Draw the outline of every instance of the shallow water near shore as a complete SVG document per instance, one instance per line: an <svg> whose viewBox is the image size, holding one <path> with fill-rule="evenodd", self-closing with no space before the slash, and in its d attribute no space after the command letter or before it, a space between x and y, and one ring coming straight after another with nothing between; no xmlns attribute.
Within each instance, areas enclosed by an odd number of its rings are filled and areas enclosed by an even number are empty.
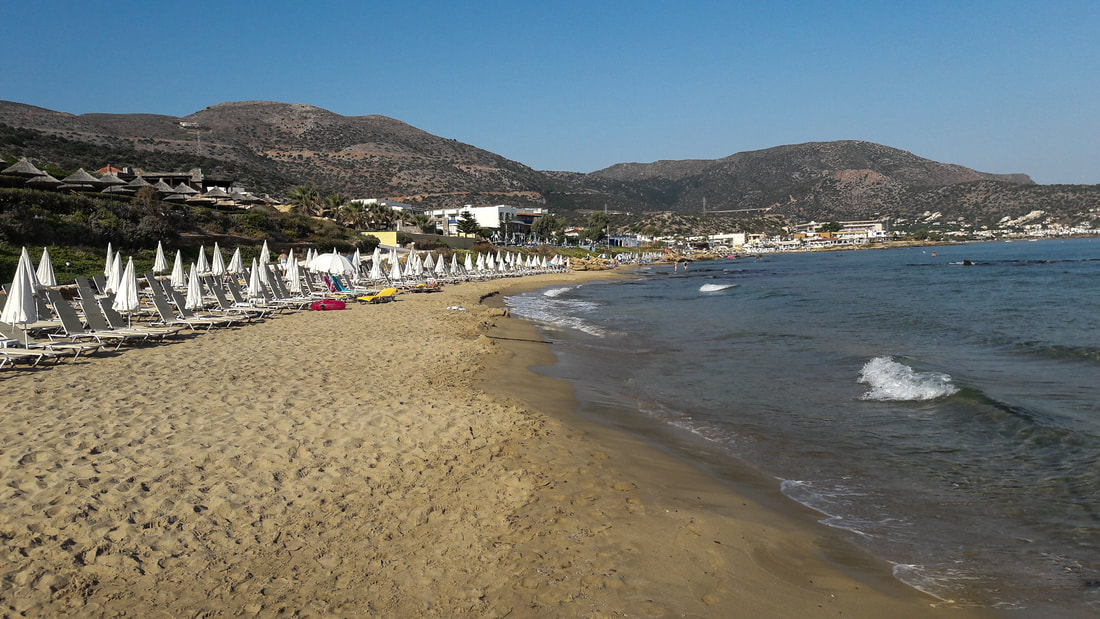
<svg viewBox="0 0 1100 619"><path fill-rule="evenodd" d="M642 435L721 475L721 461L747 464L772 477L787 497L817 510L823 523L893 564L898 579L943 599L1031 614L1052 611L1065 615L1100 611L1100 309L1100 238L787 255L692 264L687 272L667 266L644 267L633 280L552 288L508 298L513 313L540 323L558 358L557 365L539 370L574 382L584 415Z"/></svg>

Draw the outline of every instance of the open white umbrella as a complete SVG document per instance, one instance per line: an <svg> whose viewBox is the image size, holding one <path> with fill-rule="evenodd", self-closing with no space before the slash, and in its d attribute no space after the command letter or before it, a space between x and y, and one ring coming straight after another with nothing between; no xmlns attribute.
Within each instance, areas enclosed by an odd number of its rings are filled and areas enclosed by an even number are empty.
<svg viewBox="0 0 1100 619"><path fill-rule="evenodd" d="M291 249L288 256L287 263L287 267L285 275L285 279L288 283L288 287L289 291L295 294L301 294L301 282L298 262L295 258L293 249Z"/></svg>
<svg viewBox="0 0 1100 619"><path fill-rule="evenodd" d="M112 246L110 242L108 244L105 265L103 273L105 277L109 277L113 266L113 262L114 258L112 251Z"/></svg>
<svg viewBox="0 0 1100 619"><path fill-rule="evenodd" d="M204 245L200 245L200 251L198 256L197 267L200 273L206 273L210 271L210 266L205 254L205 249Z"/></svg>
<svg viewBox="0 0 1100 619"><path fill-rule="evenodd" d="M231 273L242 273L244 270L243 262L240 253L239 247L235 249L229 264L226 270Z"/></svg>
<svg viewBox="0 0 1100 619"><path fill-rule="evenodd" d="M56 286L57 284L54 270L48 249L44 247L41 259L36 272L36 277L40 286L49 287Z"/></svg>
<svg viewBox="0 0 1100 619"><path fill-rule="evenodd" d="M227 271L221 251L217 242L215 242L211 266L211 273L216 276L221 276L226 275Z"/></svg>
<svg viewBox="0 0 1100 619"><path fill-rule="evenodd" d="M159 274L168 270L168 267L162 244L159 240L158 242L155 259L153 267L153 274Z"/></svg>
<svg viewBox="0 0 1100 619"><path fill-rule="evenodd" d="M196 264L192 263L189 276L187 288L187 293L185 299L185 308L189 310L201 309L203 305L202 293Z"/></svg>
<svg viewBox="0 0 1100 619"><path fill-rule="evenodd" d="M130 256L124 271L120 278L119 285L112 304L112 308L119 312L129 315L140 307L140 301L138 295L138 286L132 258L132 256Z"/></svg>
<svg viewBox="0 0 1100 619"><path fill-rule="evenodd" d="M314 272L336 274L342 274L353 273L355 270L351 262L344 256L335 252L330 253L320 254L314 259L310 265L310 269Z"/></svg>
<svg viewBox="0 0 1100 619"><path fill-rule="evenodd" d="M253 258L247 293L249 297L254 299L262 297L263 284L261 280L260 269L256 258Z"/></svg>
<svg viewBox="0 0 1100 619"><path fill-rule="evenodd" d="M20 260L17 265L13 280L9 288L8 297L0 316L0 322L11 324L28 324L38 321L37 305L34 296L34 285L25 261ZM27 340L23 343L26 347Z"/></svg>
<svg viewBox="0 0 1100 619"><path fill-rule="evenodd" d="M170 277L170 282L173 288L180 289L184 288L186 285L182 256L180 250L177 251L172 271Z"/></svg>

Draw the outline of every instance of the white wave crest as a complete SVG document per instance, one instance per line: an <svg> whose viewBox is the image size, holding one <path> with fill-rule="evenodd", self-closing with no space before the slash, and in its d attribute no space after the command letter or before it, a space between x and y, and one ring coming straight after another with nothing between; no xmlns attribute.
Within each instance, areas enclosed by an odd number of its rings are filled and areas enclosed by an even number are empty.
<svg viewBox="0 0 1100 619"><path fill-rule="evenodd" d="M876 357L866 363L860 372L859 382L870 386L871 390L861 397L865 400L896 401L924 401L949 396L957 392L958 388L952 385L950 375L934 372L917 372L910 367L895 361L889 357Z"/></svg>
<svg viewBox="0 0 1100 619"><path fill-rule="evenodd" d="M737 284L703 284L698 291L703 292L715 292L737 287Z"/></svg>
<svg viewBox="0 0 1100 619"><path fill-rule="evenodd" d="M567 287L552 288L545 290L542 294L547 297L556 297L574 288L576 288L572 286Z"/></svg>

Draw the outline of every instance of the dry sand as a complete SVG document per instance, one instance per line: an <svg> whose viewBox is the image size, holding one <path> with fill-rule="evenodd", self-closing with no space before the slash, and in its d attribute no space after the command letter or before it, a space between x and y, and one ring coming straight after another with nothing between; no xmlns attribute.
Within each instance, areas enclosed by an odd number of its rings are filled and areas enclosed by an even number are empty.
<svg viewBox="0 0 1100 619"><path fill-rule="evenodd" d="M300 312L251 325L185 337L174 343L127 349L51 368L0 371L4 402L0 420L0 615L169 617L214 615L385 616L650 616L655 617L976 616L976 611L941 605L890 580L882 565L843 571L827 557L840 555L811 524L762 507L641 442L571 419L569 386L526 372L529 364L546 361L547 345L492 338L537 338L531 327L498 316L478 300L518 280L450 286L441 293L400 296L396 302L335 312ZM607 277L599 273L533 277L525 285Z"/></svg>

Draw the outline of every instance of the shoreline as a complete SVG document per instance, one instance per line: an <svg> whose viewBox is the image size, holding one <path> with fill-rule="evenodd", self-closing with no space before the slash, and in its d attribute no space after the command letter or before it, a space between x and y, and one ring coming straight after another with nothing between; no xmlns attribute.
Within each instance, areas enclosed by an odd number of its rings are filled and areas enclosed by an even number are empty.
<svg viewBox="0 0 1100 619"><path fill-rule="evenodd" d="M394 303L356 306L340 312L298 312L251 325L187 335L172 343L124 349L45 368L0 371L6 390L5 422L0 428L0 551L0 606L6 614L179 616L197 614L439 616L792 616L838 612L848 616L989 616L980 609L933 608L934 601L896 582L864 582L830 564L828 545L787 516L760 508L711 478L623 433L597 428L573 416L572 388L527 370L551 355L544 344L492 338L510 333L530 335L536 328L479 305L484 296L610 276L599 272L460 284L436 293L400 295Z"/></svg>
<svg viewBox="0 0 1100 619"><path fill-rule="evenodd" d="M650 441L640 434L580 416L574 388L568 381L537 372L532 368L556 364L556 358L536 324L522 318L502 317L492 330L502 335L501 345L509 352L488 368L487 389L520 397L526 405L565 425L572 441L594 443L614 477L634 488L641 509L628 515L645 531L629 542L642 546L665 535L676 540L654 546L710 557L713 571L703 569L694 561L673 563L677 570L695 570L695 574L649 574L665 581L685 580L667 591L677 602L677 613L703 612L704 616L730 616L747 612L767 616L802 616L826 612L871 617L900 612L907 616L997 617L991 609L958 606L915 589L894 577L890 564L859 548L816 521L821 514L784 496L775 480L746 464L732 467L736 488L703 463L689 462L672 449ZM503 307L506 296L578 281L572 278L536 284L522 281L483 301L492 308ZM600 282L627 276L629 266L617 270L587 273L584 282ZM710 580L712 592L693 599L683 597L692 585ZM732 548L715 538L709 547L706 538L739 535L743 546ZM492 382L510 384L518 387L493 387ZM721 466L728 476L731 467ZM729 570L729 579L720 573Z"/></svg>

